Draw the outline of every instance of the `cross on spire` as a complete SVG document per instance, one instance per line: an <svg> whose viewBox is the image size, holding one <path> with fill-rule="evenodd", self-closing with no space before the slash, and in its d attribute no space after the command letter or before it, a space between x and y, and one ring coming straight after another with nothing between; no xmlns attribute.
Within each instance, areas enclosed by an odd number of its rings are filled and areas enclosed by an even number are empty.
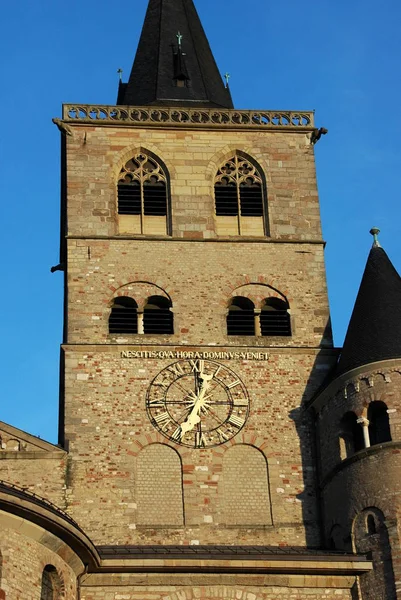
<svg viewBox="0 0 401 600"><path fill-rule="evenodd" d="M148 7L136 55L128 83L120 83L117 104L138 106L151 105L183 106L221 108L233 108L229 87L224 84L214 58L194 4L194 0L149 0ZM171 61L172 43L176 38L178 45L178 53L181 63L176 65L177 59ZM183 39L185 39L185 62L181 60L184 55L182 48ZM185 80L189 85L177 85L177 81Z"/></svg>

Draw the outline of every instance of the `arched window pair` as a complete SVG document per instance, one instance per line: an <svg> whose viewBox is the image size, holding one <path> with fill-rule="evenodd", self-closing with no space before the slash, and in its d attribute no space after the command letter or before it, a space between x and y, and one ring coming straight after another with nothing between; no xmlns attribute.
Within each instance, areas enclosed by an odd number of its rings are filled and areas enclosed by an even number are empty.
<svg viewBox="0 0 401 600"><path fill-rule="evenodd" d="M263 236L268 234L267 209L267 196L265 179L263 172L253 159L244 154L236 153L220 167L216 175L214 185L217 234L223 235Z"/></svg>
<svg viewBox="0 0 401 600"><path fill-rule="evenodd" d="M253 336L257 335L264 336L291 336L291 323L288 303L278 298L274 297L266 298L259 309L256 309L254 303L249 298L238 296L233 298L229 307L227 317L227 334L236 336L240 335Z"/></svg>
<svg viewBox="0 0 401 600"><path fill-rule="evenodd" d="M140 152L131 158L120 171L118 182L118 204L119 226L120 232L139 234L165 235L170 233L169 204L169 181L167 169L160 160L150 153Z"/></svg>
<svg viewBox="0 0 401 600"><path fill-rule="evenodd" d="M350 411L343 416L340 422L340 447L342 459L347 458L359 451L365 448L390 441L392 440L388 412L386 404L380 401L374 401L369 404L367 418L362 417L358 418L354 412Z"/></svg>
<svg viewBox="0 0 401 600"><path fill-rule="evenodd" d="M111 310L109 320L109 334L174 334L173 312L171 311L172 305L170 300L162 296L153 296L149 297L143 309L143 312L138 311L138 306L136 301L132 298L126 296L115 298Z"/></svg>

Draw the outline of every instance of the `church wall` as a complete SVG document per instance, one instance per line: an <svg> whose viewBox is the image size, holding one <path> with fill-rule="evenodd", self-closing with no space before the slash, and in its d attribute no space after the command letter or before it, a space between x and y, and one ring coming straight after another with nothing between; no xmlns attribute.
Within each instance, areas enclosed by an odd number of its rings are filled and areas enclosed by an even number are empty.
<svg viewBox="0 0 401 600"><path fill-rule="evenodd" d="M6 600L38 600L41 596L42 574L46 566L52 566L56 571L57 582L61 593L60 599L76 600L77 574L73 568L83 569L83 565L59 539L39 527L14 516L5 516L5 513L0 513L0 549L2 556L2 579L0 583L0 589L4 591Z"/></svg>
<svg viewBox="0 0 401 600"><path fill-rule="evenodd" d="M109 236L118 234L116 207L116 184L118 175L123 165L141 148L152 152L164 162L170 173L172 200L173 236L192 239L206 239L216 237L213 195L214 178L219 167L237 150L247 153L257 161L265 173L268 190L270 229L272 238L321 240L320 219L316 181L313 147L310 143L310 134L287 131L281 132L222 130L149 128L77 127L71 124L73 135L67 137L68 234L85 236L100 235Z"/></svg>
<svg viewBox="0 0 401 600"><path fill-rule="evenodd" d="M344 578L289 576L273 576L263 576L267 583L263 586L252 585L244 586L227 583L223 585L191 585L189 580L185 587L173 586L169 587L154 583L153 589L145 587L124 586L123 597L121 593L121 588L97 586L83 587L81 591L81 600L118 600L122 597L126 600L213 600L217 599L232 600L321 600L351 600L350 582ZM228 578L220 575L221 580ZM188 579L192 576L188 575Z"/></svg>
<svg viewBox="0 0 401 600"><path fill-rule="evenodd" d="M219 362L231 367L247 385L251 404L250 415L242 430L227 443L213 447L196 450L178 445L156 431L146 412L145 403L149 383L164 368L176 361L171 359L125 359L120 357L126 346L85 346L80 348L70 347L65 348L66 364L70 365L66 381L66 433L70 454L68 500L71 514L85 529L94 542L103 544L166 543L244 543L304 545L306 540L312 545L319 545L318 524L315 501L315 474L313 458L313 435L310 414L300 408L303 395L309 396L318 386L328 361L332 360L331 352L295 349L290 352L270 351L268 361L235 360ZM177 461L176 478L182 477L185 526L179 527L175 516L167 529L158 523L139 524L136 483L138 458L143 448L155 443L171 445L179 455L182 465L182 475ZM264 521L251 527L248 520L238 529L238 512L230 501L223 507L224 485L230 486L229 452L233 452L233 444L247 444L249 451L240 450L243 470L248 472L257 467L260 475L260 461L262 457L268 464L264 471L267 481L258 474L264 507ZM165 491L161 485L159 496L154 498L155 505L163 513ZM181 351L182 347L170 346L170 352ZM150 346L137 347L146 351L159 348ZM267 508L270 492L271 516ZM227 523L227 509L231 515Z"/></svg>
<svg viewBox="0 0 401 600"><path fill-rule="evenodd" d="M66 470L67 460L64 452L60 453L55 453L54 457L48 458L45 452L41 453L32 453L22 450L11 452L0 451L0 479L4 481L18 486L49 500L57 506L63 509L65 506L65 492Z"/></svg>
<svg viewBox="0 0 401 600"><path fill-rule="evenodd" d="M267 346L273 344L283 346L331 346L331 339L322 247L310 244L296 245L240 242L236 243L123 240L93 241L70 240L68 257L69 269L69 297L68 341L76 343L112 343L116 341L137 342L145 338L147 343L174 343L211 345L215 344L234 345ZM145 294L135 282L147 282L159 286L151 294L166 292L171 298L174 317L174 335L118 336L108 334L108 319L113 298L119 295L129 296L139 301ZM279 292L288 299L292 322L292 336L271 339L254 336L227 336L226 316L231 297L245 294L260 308L264 299L271 296L280 297Z"/></svg>

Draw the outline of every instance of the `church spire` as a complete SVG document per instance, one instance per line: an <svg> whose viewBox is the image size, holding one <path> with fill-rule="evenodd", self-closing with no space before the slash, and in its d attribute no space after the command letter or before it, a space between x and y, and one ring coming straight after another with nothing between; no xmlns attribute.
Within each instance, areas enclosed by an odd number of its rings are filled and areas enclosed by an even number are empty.
<svg viewBox="0 0 401 600"><path fill-rule="evenodd" d="M233 108L230 90L224 85L195 7L192 0L149 0L148 7L136 55L128 83L120 82L117 105L154 105Z"/></svg>
<svg viewBox="0 0 401 600"><path fill-rule="evenodd" d="M401 357L401 279L378 240L379 229L373 227L370 232L374 238L373 245L369 255L351 318L338 365L337 373L342 373L363 365L382 360Z"/></svg>

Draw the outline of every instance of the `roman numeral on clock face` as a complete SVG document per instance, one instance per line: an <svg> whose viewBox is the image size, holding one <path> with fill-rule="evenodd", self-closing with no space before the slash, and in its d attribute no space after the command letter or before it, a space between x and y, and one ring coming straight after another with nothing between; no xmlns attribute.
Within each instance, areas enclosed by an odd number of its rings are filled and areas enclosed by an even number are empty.
<svg viewBox="0 0 401 600"><path fill-rule="evenodd" d="M245 420L237 416L232 414L227 421L236 427L241 429L245 422Z"/></svg>
<svg viewBox="0 0 401 600"><path fill-rule="evenodd" d="M231 389L241 384L241 382L239 379L227 385L227 388L230 389Z"/></svg>
<svg viewBox="0 0 401 600"><path fill-rule="evenodd" d="M168 367L168 371L174 375L175 375L178 377L184 376L185 372L180 364L181 363L176 363Z"/></svg>
<svg viewBox="0 0 401 600"><path fill-rule="evenodd" d="M165 412L154 416L154 419L158 425L160 427L163 429L168 426L171 422L171 418L168 412Z"/></svg>
<svg viewBox="0 0 401 600"><path fill-rule="evenodd" d="M201 432L196 432L195 439L195 447L197 448L201 448L206 446L206 440L204 434Z"/></svg>

